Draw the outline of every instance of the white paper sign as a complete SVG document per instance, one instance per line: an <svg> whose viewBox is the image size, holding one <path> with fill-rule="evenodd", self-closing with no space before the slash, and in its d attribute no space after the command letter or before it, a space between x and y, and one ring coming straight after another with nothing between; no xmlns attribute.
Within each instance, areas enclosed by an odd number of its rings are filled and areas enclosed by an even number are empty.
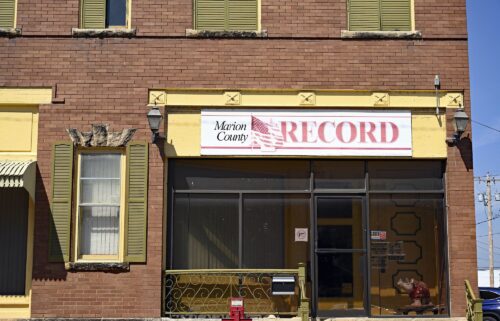
<svg viewBox="0 0 500 321"><path fill-rule="evenodd" d="M308 242L308 229L306 228L295 228L295 242Z"/></svg>
<svg viewBox="0 0 500 321"><path fill-rule="evenodd" d="M334 111L312 110L305 111L287 110L202 110L201 115L202 120L201 133L201 155L313 155L336 156L412 156L411 115L410 111Z"/></svg>

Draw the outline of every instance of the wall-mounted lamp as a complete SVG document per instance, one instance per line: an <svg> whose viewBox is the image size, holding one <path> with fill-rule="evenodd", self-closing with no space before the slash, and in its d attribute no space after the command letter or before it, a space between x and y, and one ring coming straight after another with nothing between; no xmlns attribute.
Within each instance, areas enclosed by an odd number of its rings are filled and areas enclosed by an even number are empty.
<svg viewBox="0 0 500 321"><path fill-rule="evenodd" d="M467 127L467 126L469 119L468 115L465 112L463 108L458 108L454 114L454 122L455 132L454 132L452 137L447 138L446 141L448 144L453 145L457 144L460 140L460 138L463 133Z"/></svg>
<svg viewBox="0 0 500 321"><path fill-rule="evenodd" d="M152 134L152 143L155 143L156 140L159 136L159 130L161 123L163 117L158 107L159 106L154 105L149 111L147 114L147 117Z"/></svg>

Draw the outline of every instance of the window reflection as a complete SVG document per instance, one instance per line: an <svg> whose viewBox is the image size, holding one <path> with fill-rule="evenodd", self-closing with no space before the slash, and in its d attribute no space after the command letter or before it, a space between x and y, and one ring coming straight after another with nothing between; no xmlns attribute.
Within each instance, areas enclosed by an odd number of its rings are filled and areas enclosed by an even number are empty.
<svg viewBox="0 0 500 321"><path fill-rule="evenodd" d="M442 196L434 196L390 194L370 197L370 208L371 283L370 287L371 299L371 311L373 315L383 315L406 314L414 315L427 314L447 314L446 300L445 263L444 247L445 241Z"/></svg>

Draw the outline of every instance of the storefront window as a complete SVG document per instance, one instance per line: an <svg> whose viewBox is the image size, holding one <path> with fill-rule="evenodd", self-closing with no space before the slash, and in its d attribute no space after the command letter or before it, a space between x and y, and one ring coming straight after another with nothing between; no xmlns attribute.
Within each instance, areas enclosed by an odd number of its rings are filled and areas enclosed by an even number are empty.
<svg viewBox="0 0 500 321"><path fill-rule="evenodd" d="M252 195L246 194L243 199L243 268L296 268L300 262L304 263L308 261L308 253L309 235L305 240L300 240L295 236L296 230L309 231L309 195L281 194L277 195L263 194Z"/></svg>
<svg viewBox="0 0 500 321"><path fill-rule="evenodd" d="M412 160L410 161L372 161L368 162L368 170L370 185L370 190L375 191L411 191L424 190L443 191L443 174L442 163L437 161L418 161Z"/></svg>
<svg viewBox="0 0 500 321"><path fill-rule="evenodd" d="M238 222L239 200L238 195L232 194L177 194L175 198L173 230L173 251L175 255L173 259L173 269L207 269L238 268L239 263L238 248L238 236L239 226Z"/></svg>
<svg viewBox="0 0 500 321"><path fill-rule="evenodd" d="M184 160L174 164L175 168L174 185L176 190L298 190L305 191L310 190L310 176L309 162L305 161L286 160L286 166L283 166L283 160L268 160L264 161L254 160Z"/></svg>
<svg viewBox="0 0 500 321"><path fill-rule="evenodd" d="M334 190L355 189L365 189L365 161L313 161L314 185L315 189L330 189Z"/></svg>
<svg viewBox="0 0 500 321"><path fill-rule="evenodd" d="M372 315L423 314L447 314L447 293L445 271L445 240L443 202L442 195L396 194L370 196L370 218L371 282L370 286L371 300L371 311Z"/></svg>
<svg viewBox="0 0 500 321"><path fill-rule="evenodd" d="M444 206L443 162L438 161L288 160L212 160L174 160L169 163L170 193L173 204L170 214L170 266L174 269L268 269L297 268L299 263L307 263L307 294L311 298L313 315L323 317L412 315L448 315L445 215Z"/></svg>

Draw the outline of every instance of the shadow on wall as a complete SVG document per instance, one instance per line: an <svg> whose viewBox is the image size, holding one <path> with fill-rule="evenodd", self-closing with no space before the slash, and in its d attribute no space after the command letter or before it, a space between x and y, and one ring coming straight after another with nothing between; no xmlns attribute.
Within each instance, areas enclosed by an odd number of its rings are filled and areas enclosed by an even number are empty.
<svg viewBox="0 0 500 321"><path fill-rule="evenodd" d="M57 262L53 262L49 261L49 247L50 229L54 229L54 224L49 201L45 186L37 163L36 180L36 192L35 221L35 226L33 268L33 280L66 280L67 274L62 256L60 252L61 257L57 258ZM51 246L61 248L57 237L53 237L52 242L57 241Z"/></svg>
<svg viewBox="0 0 500 321"><path fill-rule="evenodd" d="M456 146L458 148L465 166L466 166L467 170L472 170L473 168L473 163L472 146L472 142L470 138L470 135L468 133L467 137L464 137L460 139Z"/></svg>

